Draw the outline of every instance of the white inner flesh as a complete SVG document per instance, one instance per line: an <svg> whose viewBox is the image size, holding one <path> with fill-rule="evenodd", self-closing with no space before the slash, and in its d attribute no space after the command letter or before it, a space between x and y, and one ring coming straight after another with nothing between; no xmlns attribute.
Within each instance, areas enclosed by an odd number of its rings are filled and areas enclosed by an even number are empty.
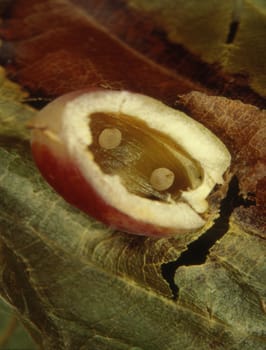
<svg viewBox="0 0 266 350"><path fill-rule="evenodd" d="M68 147L68 151L78 164L84 175L94 188L98 190L104 200L117 209L130 214L133 218L157 225L192 230L201 227L206 222L199 214L204 213L208 208L207 197L215 185L223 183L223 175L230 164L230 155L223 143L204 126L179 111L172 109L149 97L128 92L104 91L100 91L81 95L66 103L63 110L61 129L59 133L61 138ZM93 154L87 150L92 141L92 135L88 126L89 115L96 113L120 113L133 116L146 122L151 129L153 128L165 134L179 144L190 156L198 161L204 170L202 183L194 190L182 192L181 200L176 203L169 203L157 202L137 196L128 192L121 182L119 176L104 174L99 167L93 160Z"/></svg>

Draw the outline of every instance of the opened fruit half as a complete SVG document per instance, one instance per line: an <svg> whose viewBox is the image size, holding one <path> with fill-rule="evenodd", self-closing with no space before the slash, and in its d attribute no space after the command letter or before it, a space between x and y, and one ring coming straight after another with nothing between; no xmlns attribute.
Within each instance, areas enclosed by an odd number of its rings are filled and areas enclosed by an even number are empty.
<svg viewBox="0 0 266 350"><path fill-rule="evenodd" d="M32 129L32 149L34 158L42 174L54 189L64 197L67 201L110 226L130 233L153 236L162 236L194 231L202 227L207 222L209 213L208 197L215 185L223 183L223 175L230 165L230 154L222 142L202 125L181 112L173 109L152 98L140 94L123 91L99 90L95 91L81 91L70 93L55 100L38 113L30 125Z"/></svg>

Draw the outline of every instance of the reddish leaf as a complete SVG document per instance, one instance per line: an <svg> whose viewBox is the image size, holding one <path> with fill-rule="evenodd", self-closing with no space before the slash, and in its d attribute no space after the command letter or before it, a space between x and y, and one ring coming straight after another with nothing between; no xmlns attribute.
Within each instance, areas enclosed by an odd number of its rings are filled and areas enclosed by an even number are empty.
<svg viewBox="0 0 266 350"><path fill-rule="evenodd" d="M165 35L157 26L151 17L128 7L123 0L103 0L97 1L71 0L73 2L44 0L17 0L8 9L9 19L4 21L0 33L9 43L3 47L1 57L14 63L9 66L9 70L19 82L35 92L56 96L74 89L90 85L102 85L117 88L125 88L146 93L164 100L169 103L173 103L176 93L183 93L193 90L210 90L214 94L221 94L228 97L239 98L247 102L254 103L260 106L265 106L265 100L252 91L247 85L247 81L239 76L226 75L218 67L205 64L197 57L180 45L171 44L167 40ZM37 47L38 55L33 47ZM113 65L119 69L113 69Z"/></svg>
<svg viewBox="0 0 266 350"><path fill-rule="evenodd" d="M131 49L109 33L78 7L67 2L44 1L39 5L39 1L33 0L25 6L25 1L21 0L15 3L11 17L17 19L4 22L2 34L5 38L15 42L9 46L9 56L15 61L8 69L13 72L15 79L35 93L40 91L48 95L60 95L64 93L89 86L101 86L116 89L129 89L135 91L142 92L155 97L160 98L169 103L174 103L177 93L184 93L196 89L204 90L201 86L158 65L144 56Z"/></svg>
<svg viewBox="0 0 266 350"><path fill-rule="evenodd" d="M240 190L246 197L250 192L256 193L258 204L262 209L266 203L265 186L266 176L266 144L265 140L266 130L266 110L261 110L251 105L245 104L239 101L235 101L220 97L207 96L201 93L195 92L180 96L179 101L188 113L203 123L215 133L219 135L229 148L233 157L233 172L238 176L240 183Z"/></svg>

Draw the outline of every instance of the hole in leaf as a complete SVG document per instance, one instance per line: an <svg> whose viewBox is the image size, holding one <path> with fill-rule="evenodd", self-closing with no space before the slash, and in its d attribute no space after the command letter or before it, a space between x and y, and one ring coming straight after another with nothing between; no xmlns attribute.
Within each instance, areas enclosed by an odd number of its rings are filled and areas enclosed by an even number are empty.
<svg viewBox="0 0 266 350"><path fill-rule="evenodd" d="M235 0L233 4L232 19L229 27L229 31L227 36L226 43L229 44L233 43L236 37L239 27L240 19L243 7L243 0Z"/></svg>
<svg viewBox="0 0 266 350"><path fill-rule="evenodd" d="M238 181L235 176L231 181L229 187L227 197L221 202L220 217L216 219L214 225L195 241L189 244L186 251L183 252L177 260L162 265L162 275L168 283L173 295L173 299L177 301L179 288L174 281L174 277L177 269L181 266L185 265L186 266L204 264L208 255L210 249L216 242L218 240L222 238L228 230L229 226L229 220L232 213L235 208L241 206L248 207L255 204L250 200L244 200L242 196L239 195L239 190Z"/></svg>
<svg viewBox="0 0 266 350"><path fill-rule="evenodd" d="M236 21L232 21L230 25L229 32L227 36L227 38L226 43L228 44L233 43L234 40L236 36L238 30L239 24L240 23Z"/></svg>

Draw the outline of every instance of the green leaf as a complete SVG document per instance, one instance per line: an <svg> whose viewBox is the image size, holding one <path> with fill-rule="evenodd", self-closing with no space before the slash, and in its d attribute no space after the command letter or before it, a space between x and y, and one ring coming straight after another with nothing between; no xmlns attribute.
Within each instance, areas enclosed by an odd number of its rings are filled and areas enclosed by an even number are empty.
<svg viewBox="0 0 266 350"><path fill-rule="evenodd" d="M263 331L265 324L262 302L263 283L265 258L255 262L254 256L263 256L262 240L249 232L240 231L234 222L223 240L215 245L207 262L198 266L179 267L175 281L179 288L179 298L177 302L163 295L164 291L156 265L178 254L178 249L174 247L173 240L152 240L111 231L72 208L60 198L42 181L26 151L22 157L15 149L1 149L0 179L1 214L0 219L3 268L1 284L2 293L20 312L35 340L42 343L43 349L135 349L190 349L212 349L214 343L221 349L250 349L250 345L258 350L264 349ZM246 263L244 257L247 247L253 251ZM239 251L239 235L241 235L241 250ZM257 271L261 271L258 279ZM245 317L241 318L241 311Z"/></svg>
<svg viewBox="0 0 266 350"><path fill-rule="evenodd" d="M129 4L143 11L148 12L167 33L171 41L182 44L205 62L218 65L222 67L225 73L237 74L242 75L243 82L247 79L254 90L265 97L266 95L266 56L265 43L266 21L266 8L265 1L261 0L225 1L214 1L210 0L200 1L186 1L168 0L164 1L156 0L151 1L135 0L128 0ZM234 28L233 24L234 22L239 24ZM232 34L229 33L233 30Z"/></svg>
<svg viewBox="0 0 266 350"><path fill-rule="evenodd" d="M31 339L25 331L25 329L19 324L15 314L11 308L5 303L0 299L0 313L1 317L0 318L0 348L4 350L31 350L36 349Z"/></svg>

